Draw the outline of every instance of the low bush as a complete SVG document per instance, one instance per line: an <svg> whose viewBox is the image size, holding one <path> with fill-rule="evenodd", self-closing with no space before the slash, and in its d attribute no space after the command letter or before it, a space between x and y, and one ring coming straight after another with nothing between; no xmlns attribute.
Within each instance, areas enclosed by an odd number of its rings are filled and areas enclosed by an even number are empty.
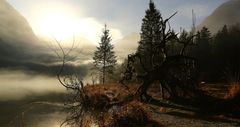
<svg viewBox="0 0 240 127"><path fill-rule="evenodd" d="M239 119L240 113L240 83L234 83L230 85L228 91L228 92L225 97L225 105L226 105L225 107L233 117L237 116Z"/></svg>
<svg viewBox="0 0 240 127"><path fill-rule="evenodd" d="M230 99L230 100L234 99L232 100L239 99L240 99L240 83L236 82L238 83L233 83L229 86L228 91L229 92L225 95L225 99Z"/></svg>
<svg viewBox="0 0 240 127"><path fill-rule="evenodd" d="M104 126L109 127L163 127L159 123L151 119L150 116L147 111L146 108L143 103L142 103L138 101L134 100L132 101L127 103L123 105L122 106L112 110L112 112L111 119L110 117L108 121L107 119L107 125Z"/></svg>

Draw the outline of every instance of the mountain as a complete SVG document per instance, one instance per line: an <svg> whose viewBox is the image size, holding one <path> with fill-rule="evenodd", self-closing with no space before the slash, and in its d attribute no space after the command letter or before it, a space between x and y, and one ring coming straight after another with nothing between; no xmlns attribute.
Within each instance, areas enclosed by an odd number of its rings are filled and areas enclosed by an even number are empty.
<svg viewBox="0 0 240 127"><path fill-rule="evenodd" d="M240 23L240 0L231 0L224 3L220 6L209 16L198 26L198 29L200 29L204 26L208 27L211 32L214 33L215 33L225 25L229 25L227 26L238 24L236 23Z"/></svg>
<svg viewBox="0 0 240 127"><path fill-rule="evenodd" d="M8 63L8 61L23 61L31 59L35 54L39 54L39 51L36 49L41 49L38 47L41 47L38 39L35 35L32 29L26 19L17 11L5 0L0 0L0 58L1 63L0 65L3 65L3 63Z"/></svg>
<svg viewBox="0 0 240 127"><path fill-rule="evenodd" d="M38 40L36 36L34 34L32 29L26 19L19 13L9 4L4 0L0 0L0 37L2 41L14 43L15 42L31 42L36 41Z"/></svg>
<svg viewBox="0 0 240 127"><path fill-rule="evenodd" d="M39 63L48 63L54 59L49 54L49 49L45 47L46 43L44 43L37 38L34 33L32 29L26 19L17 11L5 0L0 0L0 70L9 69L17 70L19 69L38 70L42 70L40 69L46 66Z"/></svg>

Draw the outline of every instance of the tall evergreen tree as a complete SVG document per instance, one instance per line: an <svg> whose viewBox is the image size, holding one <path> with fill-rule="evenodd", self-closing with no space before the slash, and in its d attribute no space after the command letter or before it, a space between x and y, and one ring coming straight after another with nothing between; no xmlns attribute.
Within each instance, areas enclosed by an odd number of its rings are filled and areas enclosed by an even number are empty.
<svg viewBox="0 0 240 127"><path fill-rule="evenodd" d="M161 25L162 18L160 12L156 9L155 5L152 0L150 0L149 6L149 10L148 8L145 13L146 13L145 16L142 21L143 21L141 28L141 34L140 32L141 39L139 42L139 44L137 52L141 55L144 62L145 64L146 62L147 67L152 68L153 62L151 56L155 55L154 54L154 48L158 46L155 45L162 43L160 42L161 38Z"/></svg>
<svg viewBox="0 0 240 127"><path fill-rule="evenodd" d="M151 99L147 92L151 85L156 81L158 81L161 88L161 92L164 96L164 90L166 90L170 96L175 97L179 95L186 95L193 96L192 91L196 91L195 87L196 75L195 63L196 63L194 58L186 56L184 54L185 49L189 46L192 41L193 35L182 35L181 39L178 38L177 34L173 31L168 23L169 21L177 12L176 12L167 19L162 19L160 12L156 9L154 4L152 0L151 0L149 4L149 9L146 10L146 14L143 20L141 28L141 39L136 53L128 55L126 71L123 77L126 81L132 79L134 73L143 81L137 92L140 94L141 99ZM181 47L179 48L181 53L174 54L174 51L170 51L171 49L175 49L175 43L179 43Z"/></svg>
<svg viewBox="0 0 240 127"><path fill-rule="evenodd" d="M218 71L220 72L229 71L236 74L240 72L240 49L240 26L236 25L235 25L228 27L225 25L222 29L218 31L218 32L214 38L215 45L214 46L215 50L214 51L216 59L217 57L216 64L218 67ZM226 74L223 75L226 76ZM232 75L234 74L229 74Z"/></svg>
<svg viewBox="0 0 240 127"><path fill-rule="evenodd" d="M202 30L197 32L196 41L197 47L194 48L193 55L197 58L198 62L200 68L199 68L201 72L206 72L210 70L208 69L211 69L213 63L212 54L212 46L211 48L212 37L210 32L207 27L204 27L201 29Z"/></svg>
<svg viewBox="0 0 240 127"><path fill-rule="evenodd" d="M114 47L111 43L111 38L109 34L109 29L108 31L106 24L105 27L103 31L103 35L101 37L101 41L97 47L97 49L94 53L94 57L93 58L94 62L94 66L101 74L101 78L100 80L102 84L104 84L106 80L106 75L108 74L112 74L117 61L116 58L114 50L113 52Z"/></svg>

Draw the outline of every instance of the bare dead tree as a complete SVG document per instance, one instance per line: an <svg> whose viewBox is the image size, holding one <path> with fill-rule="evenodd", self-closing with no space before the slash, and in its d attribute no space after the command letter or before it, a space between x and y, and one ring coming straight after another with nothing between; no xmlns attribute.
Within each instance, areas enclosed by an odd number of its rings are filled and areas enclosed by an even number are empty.
<svg viewBox="0 0 240 127"><path fill-rule="evenodd" d="M83 103L86 98L86 93L84 89L84 85L82 79L83 78L76 74L64 74L64 70L67 63L67 57L69 57L71 52L76 48L75 45L75 39L73 36L73 41L71 47L67 49L66 49L62 46L60 41L59 41L55 38L54 37L55 41L57 47L50 47L51 49L57 56L60 60L61 61L61 65L59 70L57 74L57 78L61 85L67 89L69 92L70 90L70 95L68 95L67 100L65 104L65 109L67 110L68 114L66 119L61 125L61 126L65 125L78 126L82 127L84 123L83 120L86 117L82 117L85 116L87 114L84 109L84 105Z"/></svg>
<svg viewBox="0 0 240 127"><path fill-rule="evenodd" d="M154 55L150 56L153 64L153 68L150 69L146 67L141 58L141 54L137 53L128 55L128 62L126 72L121 82L125 80L131 80L134 67L133 65L139 60L140 61L140 65L144 71L144 74L136 76L142 81L142 83L137 90L136 95L139 96L142 100L146 99L150 99L150 96L146 93L151 85L152 84L157 81L161 87L162 96L164 99L164 93L165 89L170 96L174 98L178 96L184 96L188 95L189 96L193 96L193 92L196 90L195 86L196 60L193 58L185 55L184 53L187 47L192 44L192 41L195 35L190 36L184 40L180 40L177 35L172 31L168 21L178 12L176 12L168 18L164 20L162 18L161 25L161 43L157 44L153 49ZM173 40L183 45L183 47L179 55L168 56L167 51L167 44L171 42ZM160 61L156 61L161 53L165 58Z"/></svg>
<svg viewBox="0 0 240 127"><path fill-rule="evenodd" d="M74 49L75 44L75 40L73 38L73 43L70 49L64 49L60 42L61 41L59 41L55 39L56 45L57 43L57 48L52 49L61 61L61 66L57 75L57 78L61 85L66 88L69 92L66 103L65 104L65 110L66 110L68 114L66 120L60 125L62 126L67 125L79 127L84 127L88 126L93 122L102 122L103 116L101 112L107 107L110 107L118 104L122 102L115 102L111 103L108 96L106 96L102 95L98 98L91 97L91 94L89 95L83 82L81 77L79 75L75 74L65 74L64 71L65 67L67 63L67 58ZM95 102L100 102L96 104Z"/></svg>

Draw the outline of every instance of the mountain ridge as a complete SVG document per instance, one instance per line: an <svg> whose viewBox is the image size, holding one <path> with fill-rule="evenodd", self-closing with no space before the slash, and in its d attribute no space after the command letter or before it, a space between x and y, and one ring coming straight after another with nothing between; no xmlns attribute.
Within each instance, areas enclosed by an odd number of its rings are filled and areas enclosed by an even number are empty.
<svg viewBox="0 0 240 127"><path fill-rule="evenodd" d="M240 23L240 0L232 0L228 1L219 6L215 11L204 20L197 28L200 29L205 26L213 33L215 33L225 25L230 26L234 25L238 23Z"/></svg>
<svg viewBox="0 0 240 127"><path fill-rule="evenodd" d="M21 42L21 43L34 42L38 41L38 39L34 33L31 27L26 19L13 7L5 0L0 0L0 37L2 41L5 41L10 43Z"/></svg>

